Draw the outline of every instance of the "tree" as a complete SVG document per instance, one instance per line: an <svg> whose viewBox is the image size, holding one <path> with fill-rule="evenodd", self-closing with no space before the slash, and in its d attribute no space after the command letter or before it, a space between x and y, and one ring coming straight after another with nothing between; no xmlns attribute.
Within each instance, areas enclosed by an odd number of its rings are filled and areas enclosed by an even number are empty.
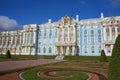
<svg viewBox="0 0 120 80"><path fill-rule="evenodd" d="M100 62L108 62L108 60L105 54L104 50L101 51Z"/></svg>
<svg viewBox="0 0 120 80"><path fill-rule="evenodd" d="M6 54L6 58L11 58L11 55L10 50L7 50Z"/></svg>
<svg viewBox="0 0 120 80"><path fill-rule="evenodd" d="M113 48L112 53L112 54L109 66L108 75L108 80L120 80L120 35L118 35L118 38L117 36L116 41Z"/></svg>

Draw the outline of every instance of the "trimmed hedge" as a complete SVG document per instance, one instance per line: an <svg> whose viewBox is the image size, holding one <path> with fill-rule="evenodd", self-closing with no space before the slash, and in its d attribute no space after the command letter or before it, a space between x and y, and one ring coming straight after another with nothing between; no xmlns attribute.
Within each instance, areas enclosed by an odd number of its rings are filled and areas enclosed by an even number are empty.
<svg viewBox="0 0 120 80"><path fill-rule="evenodd" d="M6 52L6 58L10 58L9 59L11 58L11 54L9 50Z"/></svg>
<svg viewBox="0 0 120 80"><path fill-rule="evenodd" d="M118 38L117 36L116 41L114 45L111 58L109 66L108 75L108 80L120 80L120 35L118 35Z"/></svg>
<svg viewBox="0 0 120 80"><path fill-rule="evenodd" d="M101 53L100 60L99 58L100 62L108 62L108 60L105 54L104 50L102 50Z"/></svg>

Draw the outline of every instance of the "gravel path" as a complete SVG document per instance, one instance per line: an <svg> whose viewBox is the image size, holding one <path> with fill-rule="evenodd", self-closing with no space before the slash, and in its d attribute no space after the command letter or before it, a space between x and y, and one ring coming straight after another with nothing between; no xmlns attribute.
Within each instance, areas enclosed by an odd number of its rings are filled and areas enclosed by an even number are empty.
<svg viewBox="0 0 120 80"><path fill-rule="evenodd" d="M9 70L18 68L22 68L27 67L40 65L45 64L56 62L60 62L61 61L56 61L52 59L39 59L37 60L31 60L17 61L8 61L0 62L0 71Z"/></svg>

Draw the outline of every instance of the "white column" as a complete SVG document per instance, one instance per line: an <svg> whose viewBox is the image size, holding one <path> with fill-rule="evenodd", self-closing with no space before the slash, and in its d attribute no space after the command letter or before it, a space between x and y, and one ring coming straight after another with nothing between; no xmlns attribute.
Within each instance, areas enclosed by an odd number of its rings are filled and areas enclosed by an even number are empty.
<svg viewBox="0 0 120 80"><path fill-rule="evenodd" d="M70 30L69 32L70 28L68 28L68 43L70 40Z"/></svg>
<svg viewBox="0 0 120 80"><path fill-rule="evenodd" d="M28 35L27 31L26 33L25 31L25 36L26 34L25 39L25 45L27 43Z"/></svg>
<svg viewBox="0 0 120 80"><path fill-rule="evenodd" d="M117 27L115 27L115 38L118 36Z"/></svg>
<svg viewBox="0 0 120 80"><path fill-rule="evenodd" d="M25 42L25 31L23 34L23 39L22 37L23 41L23 45Z"/></svg>
<svg viewBox="0 0 120 80"><path fill-rule="evenodd" d="M64 41L64 28L62 28L62 44Z"/></svg>
<svg viewBox="0 0 120 80"><path fill-rule="evenodd" d="M110 33L109 31L110 37L109 36L110 39L108 40L112 41L112 33L111 29L113 28L109 27L109 29Z"/></svg>
<svg viewBox="0 0 120 80"><path fill-rule="evenodd" d="M6 43L7 45L8 38L7 36L6 39Z"/></svg>
<svg viewBox="0 0 120 80"><path fill-rule="evenodd" d="M22 36L20 36L20 43L21 45Z"/></svg>
<svg viewBox="0 0 120 80"><path fill-rule="evenodd" d="M69 52L69 47L67 47L66 50L66 55L68 55L70 51Z"/></svg>
<svg viewBox="0 0 120 80"><path fill-rule="evenodd" d="M15 46L17 42L16 43L17 39L15 35Z"/></svg>
<svg viewBox="0 0 120 80"><path fill-rule="evenodd" d="M104 27L103 30L104 36L103 34L104 37L105 42L106 40L106 27Z"/></svg>
<svg viewBox="0 0 120 80"><path fill-rule="evenodd" d="M11 37L11 44L13 44L13 37Z"/></svg>
<svg viewBox="0 0 120 80"><path fill-rule="evenodd" d="M61 46L60 51L61 49L60 54L61 56L63 54L63 50Z"/></svg>
<svg viewBox="0 0 120 80"><path fill-rule="evenodd" d="M32 35L31 37L31 32L29 32L29 36L30 34L29 39L29 43L31 43L31 39Z"/></svg>
<svg viewBox="0 0 120 80"><path fill-rule="evenodd" d="M4 42L4 37L2 37L2 45Z"/></svg>
<svg viewBox="0 0 120 80"><path fill-rule="evenodd" d="M74 43L76 40L76 36L75 27L74 30Z"/></svg>
<svg viewBox="0 0 120 80"><path fill-rule="evenodd" d="M27 33L26 42L27 43L29 43L29 35L28 37L29 33L27 31L26 35Z"/></svg>
<svg viewBox="0 0 120 80"><path fill-rule="evenodd" d="M34 39L34 42L33 43L37 42L35 41L36 39L36 32L34 30L34 37L33 35Z"/></svg>
<svg viewBox="0 0 120 80"><path fill-rule="evenodd" d="M72 55L74 55L74 52L75 48L73 46L72 48Z"/></svg>
<svg viewBox="0 0 120 80"><path fill-rule="evenodd" d="M57 43L58 41L58 35L59 29L57 27Z"/></svg>

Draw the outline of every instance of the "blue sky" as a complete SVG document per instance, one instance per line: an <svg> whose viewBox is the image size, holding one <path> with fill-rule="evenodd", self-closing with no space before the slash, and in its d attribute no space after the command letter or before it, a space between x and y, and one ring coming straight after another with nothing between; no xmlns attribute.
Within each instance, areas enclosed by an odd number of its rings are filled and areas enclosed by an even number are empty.
<svg viewBox="0 0 120 80"><path fill-rule="evenodd" d="M27 24L39 24L44 23L48 21L48 19L52 19L52 21L56 21L60 19L62 16L69 15L71 17L75 17L75 16L77 13L80 17L80 19L92 18L96 18L100 17L100 13L103 12L105 17L112 16L120 16L120 0L0 0L0 30L4 30L11 29L9 30L15 29L15 27L11 28L13 26L20 26ZM8 28L4 28L7 26L3 24L3 22L7 22L4 24L8 24L7 27ZM9 27L9 25L10 25L12 26ZM12 23L12 25L9 24Z"/></svg>

